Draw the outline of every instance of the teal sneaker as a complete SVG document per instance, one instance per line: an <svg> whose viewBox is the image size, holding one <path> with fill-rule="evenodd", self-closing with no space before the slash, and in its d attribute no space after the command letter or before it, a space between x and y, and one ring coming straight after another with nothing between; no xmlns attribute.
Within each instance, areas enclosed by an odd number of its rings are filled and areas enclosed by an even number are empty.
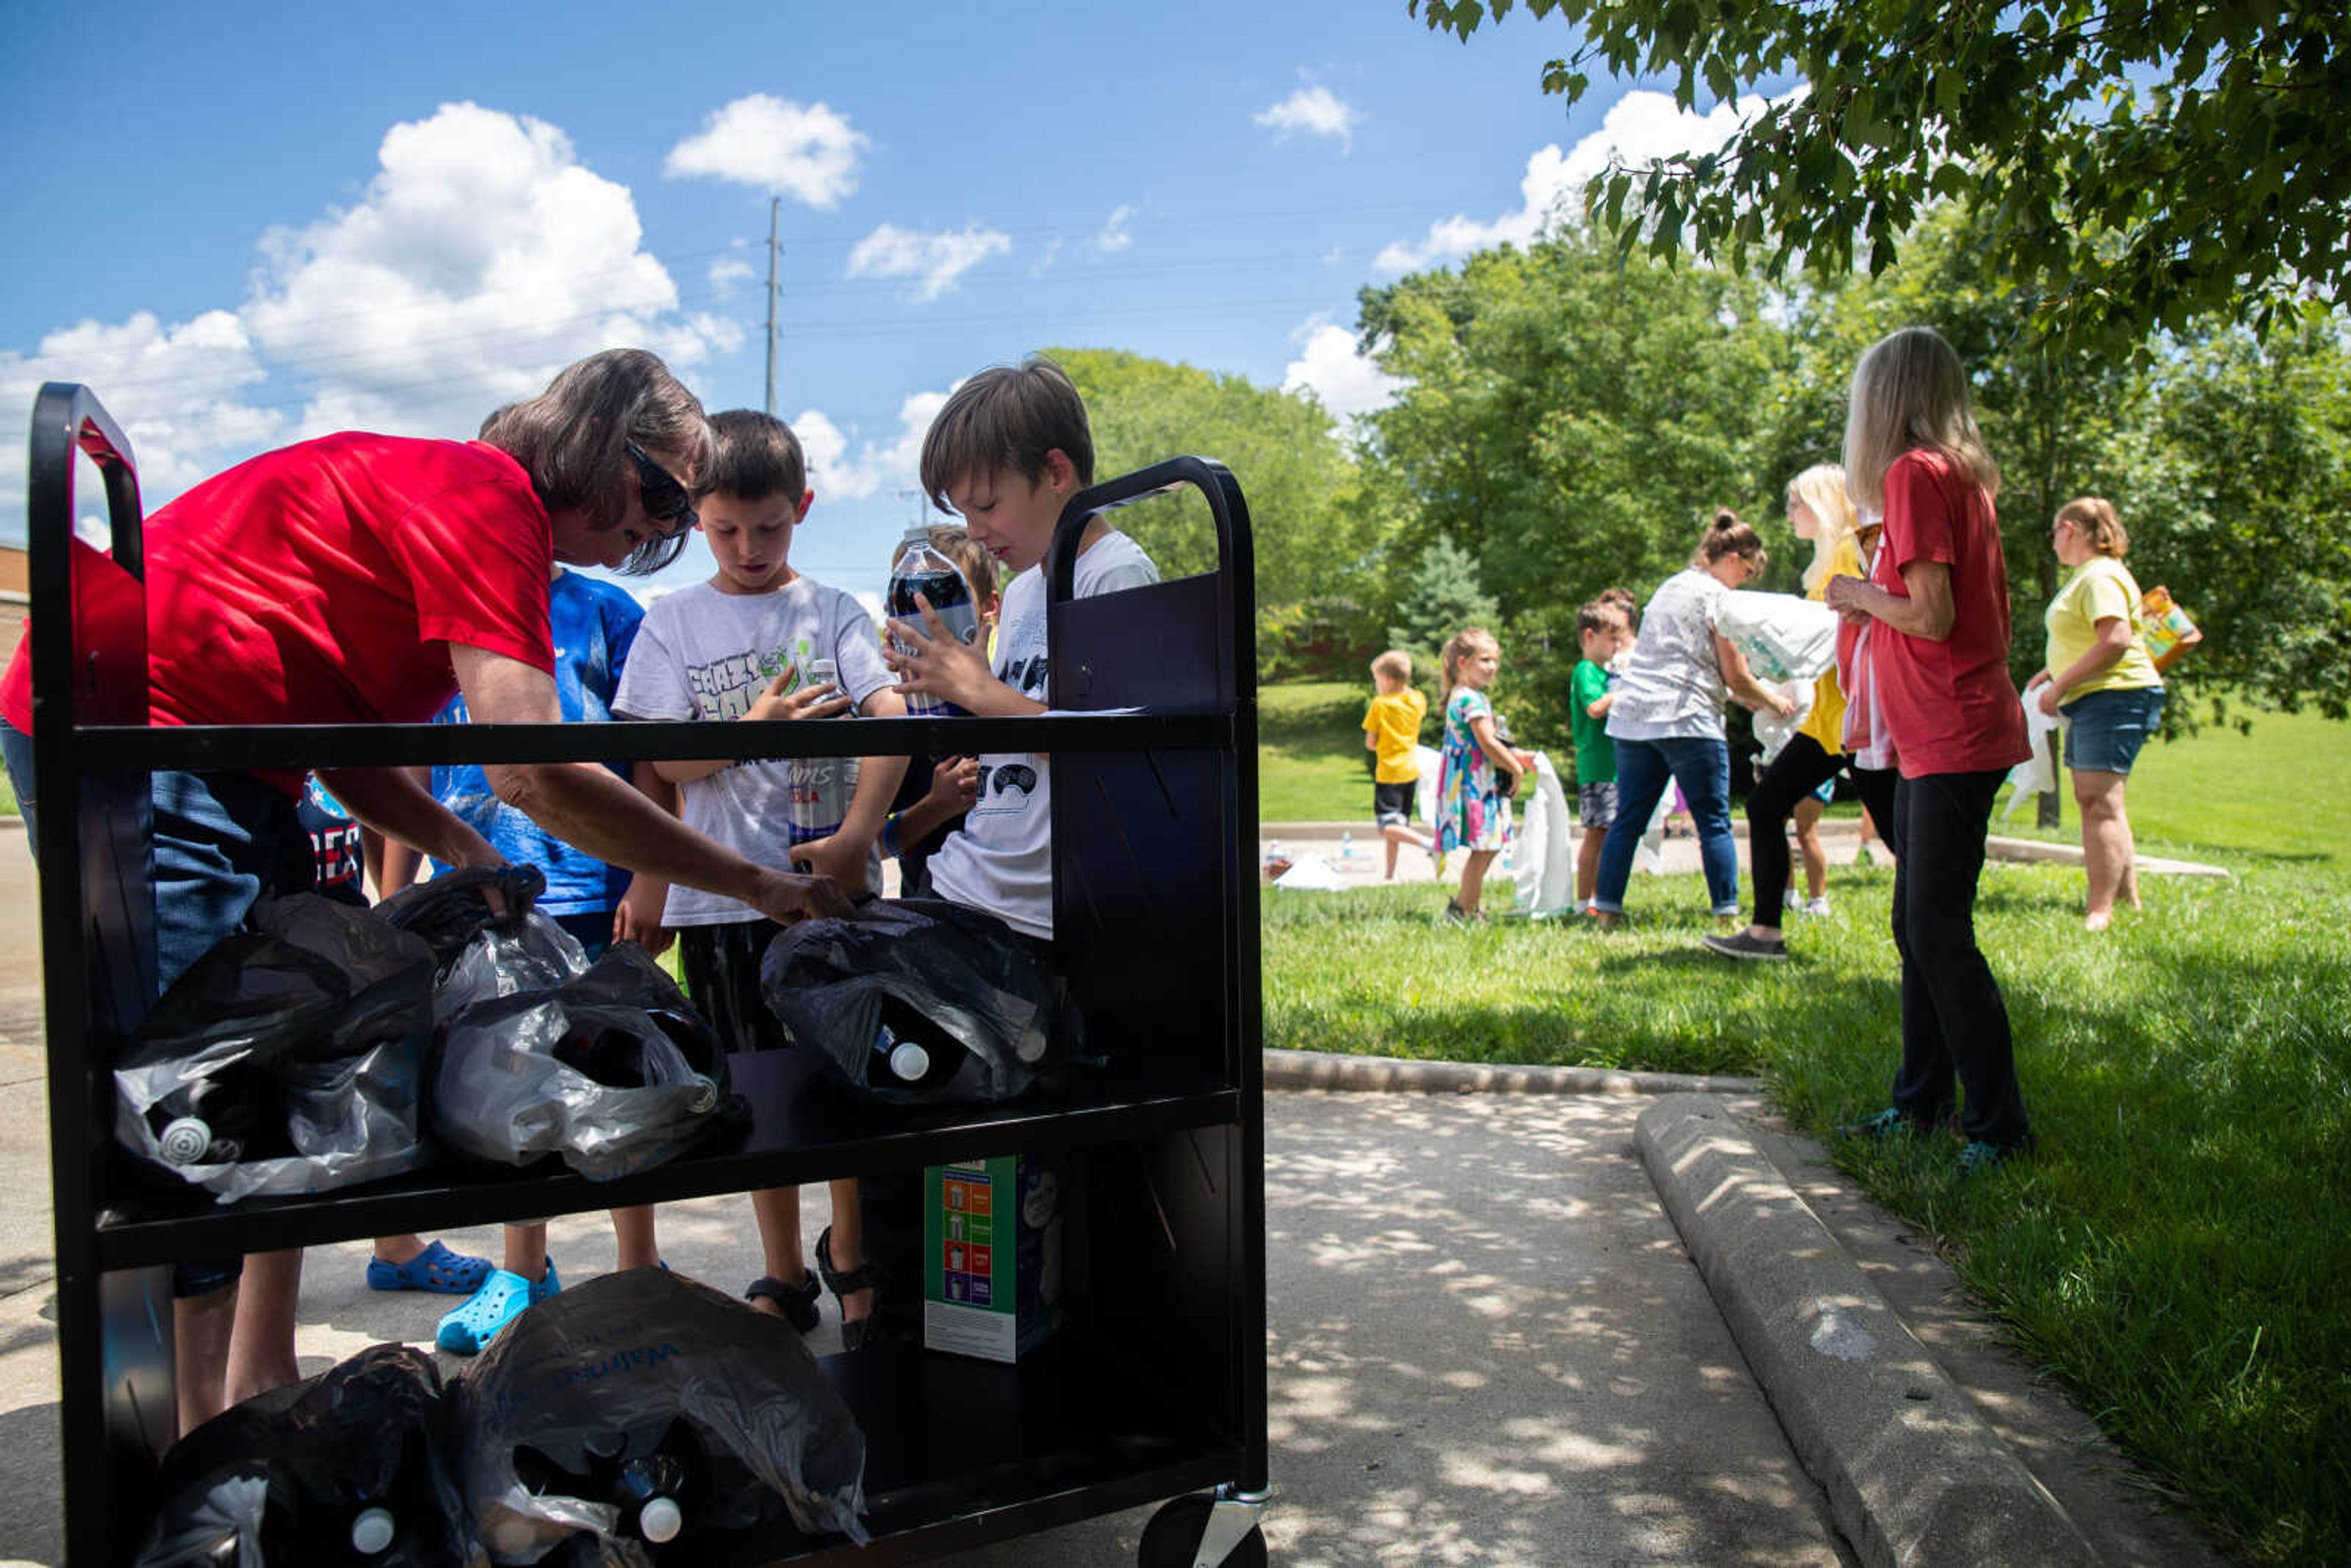
<svg viewBox="0 0 2351 1568"><path fill-rule="evenodd" d="M2010 1162L2029 1157L2037 1148L2037 1139L2029 1134L2023 1141L2012 1144L1996 1144L1971 1140L1962 1149L1958 1159L1958 1174L1962 1179Z"/></svg>
<svg viewBox="0 0 2351 1568"><path fill-rule="evenodd" d="M1906 1113L1897 1108L1890 1107L1860 1121L1838 1126L1837 1133L1843 1136L1870 1141L1883 1141L1899 1136L1907 1136L1922 1130L1918 1124Z"/></svg>

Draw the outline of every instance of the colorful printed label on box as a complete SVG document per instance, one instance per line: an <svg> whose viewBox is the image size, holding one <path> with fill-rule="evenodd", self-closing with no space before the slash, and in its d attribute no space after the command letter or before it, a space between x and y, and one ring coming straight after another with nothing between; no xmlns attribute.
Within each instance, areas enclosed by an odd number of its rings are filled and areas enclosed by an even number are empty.
<svg viewBox="0 0 2351 1568"><path fill-rule="evenodd" d="M1047 1337L1059 1321L1060 1266L1059 1177L1053 1165L1039 1156L1007 1156L929 1168L925 1172L925 1347L1006 1362L1016 1360Z"/></svg>

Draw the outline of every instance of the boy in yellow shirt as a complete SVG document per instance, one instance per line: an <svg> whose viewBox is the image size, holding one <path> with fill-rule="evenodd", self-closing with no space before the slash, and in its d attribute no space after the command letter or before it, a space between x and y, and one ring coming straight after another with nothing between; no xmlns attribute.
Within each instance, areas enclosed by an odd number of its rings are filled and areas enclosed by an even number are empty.
<svg viewBox="0 0 2351 1568"><path fill-rule="evenodd" d="M1368 704L1363 723L1366 748L1375 753L1374 814L1385 845L1385 880L1394 880L1399 845L1408 844L1427 852L1433 841L1410 827L1419 775L1414 754L1426 711L1426 698L1410 685L1413 665L1408 653L1391 649L1371 662L1376 694Z"/></svg>

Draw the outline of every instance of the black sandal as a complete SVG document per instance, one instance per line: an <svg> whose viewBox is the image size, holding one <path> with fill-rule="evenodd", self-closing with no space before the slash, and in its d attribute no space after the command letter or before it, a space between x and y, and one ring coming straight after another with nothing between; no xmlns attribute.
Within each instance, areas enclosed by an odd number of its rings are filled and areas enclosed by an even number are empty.
<svg viewBox="0 0 2351 1568"><path fill-rule="evenodd" d="M845 1297L862 1291L873 1291L877 1305L879 1293L866 1264L846 1271L836 1270L831 1261L829 1244L831 1228L828 1225L820 1233L814 1247L818 1271L823 1284L842 1304L841 1337L844 1350L856 1351L865 1346L873 1325L872 1310L869 1308L868 1316L852 1321L846 1316Z"/></svg>
<svg viewBox="0 0 2351 1568"><path fill-rule="evenodd" d="M800 1286L791 1286L774 1277L764 1276L751 1282L744 1293L747 1300L755 1301L765 1298L778 1303L785 1320L798 1332L804 1335L813 1331L821 1320L819 1307L821 1287L818 1277L809 1276Z"/></svg>

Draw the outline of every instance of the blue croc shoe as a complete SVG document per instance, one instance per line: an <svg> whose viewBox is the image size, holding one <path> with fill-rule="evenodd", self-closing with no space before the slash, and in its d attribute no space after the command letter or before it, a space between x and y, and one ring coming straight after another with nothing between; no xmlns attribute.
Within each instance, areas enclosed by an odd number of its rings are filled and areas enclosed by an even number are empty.
<svg viewBox="0 0 2351 1568"><path fill-rule="evenodd" d="M366 1281L372 1290L382 1291L411 1290L470 1296L478 1291L493 1270L487 1259L453 1253L437 1239L404 1264L395 1264L371 1257L366 1268Z"/></svg>
<svg viewBox="0 0 2351 1568"><path fill-rule="evenodd" d="M460 1355L476 1355L488 1345L506 1326L530 1306L560 1291L560 1282L550 1260L541 1281L536 1285L507 1270L494 1270L482 1288L466 1302L444 1316L436 1329L435 1343L443 1350Z"/></svg>

